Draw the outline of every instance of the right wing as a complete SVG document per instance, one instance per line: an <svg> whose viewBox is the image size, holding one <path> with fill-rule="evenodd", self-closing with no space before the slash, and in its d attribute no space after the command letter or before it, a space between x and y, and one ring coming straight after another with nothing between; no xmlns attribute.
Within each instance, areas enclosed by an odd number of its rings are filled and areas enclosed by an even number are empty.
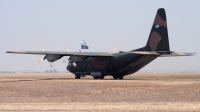
<svg viewBox="0 0 200 112"><path fill-rule="evenodd" d="M50 51L7 51L6 53L22 54L28 54L43 55L54 55L69 56L82 56L97 57L110 57L114 56L110 53L106 52L64 52Z"/></svg>

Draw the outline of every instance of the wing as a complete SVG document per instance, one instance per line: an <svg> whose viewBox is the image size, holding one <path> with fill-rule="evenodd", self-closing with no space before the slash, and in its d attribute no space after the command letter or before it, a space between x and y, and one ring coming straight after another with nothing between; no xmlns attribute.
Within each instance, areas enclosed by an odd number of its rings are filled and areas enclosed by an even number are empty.
<svg viewBox="0 0 200 112"><path fill-rule="evenodd" d="M54 55L69 56L83 56L98 57L102 57L100 56L105 57L110 57L114 56L110 53L106 52L63 52L49 51L9 51L5 52L8 53L23 54L28 54L43 55Z"/></svg>
<svg viewBox="0 0 200 112"><path fill-rule="evenodd" d="M182 56L193 56L198 54L196 52L192 53L182 52L166 51L132 51L130 52L125 52L127 53L131 53L145 55L149 55L161 57L167 57Z"/></svg>

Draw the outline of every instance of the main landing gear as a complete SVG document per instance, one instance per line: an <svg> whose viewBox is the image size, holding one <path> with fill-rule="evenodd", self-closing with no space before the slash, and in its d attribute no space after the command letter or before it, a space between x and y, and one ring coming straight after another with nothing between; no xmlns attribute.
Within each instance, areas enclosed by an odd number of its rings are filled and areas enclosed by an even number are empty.
<svg viewBox="0 0 200 112"><path fill-rule="evenodd" d="M117 75L113 76L113 79L123 79L125 77L122 75Z"/></svg>
<svg viewBox="0 0 200 112"><path fill-rule="evenodd" d="M115 75L114 74L113 79L123 79L125 77L122 75ZM104 75L100 75L102 76L93 76L94 79L104 79ZM81 75L75 74L75 79L80 79L81 77Z"/></svg>
<svg viewBox="0 0 200 112"><path fill-rule="evenodd" d="M80 79L82 77L80 75L76 74L75 75L75 79Z"/></svg>
<svg viewBox="0 0 200 112"><path fill-rule="evenodd" d="M75 74L75 79L80 79L82 77L87 77L85 75L81 75Z"/></svg>

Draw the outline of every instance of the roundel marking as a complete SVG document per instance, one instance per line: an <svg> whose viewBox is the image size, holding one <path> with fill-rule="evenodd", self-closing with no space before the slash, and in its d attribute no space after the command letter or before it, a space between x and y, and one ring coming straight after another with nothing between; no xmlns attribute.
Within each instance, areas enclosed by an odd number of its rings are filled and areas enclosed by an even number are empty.
<svg viewBox="0 0 200 112"><path fill-rule="evenodd" d="M156 24L155 27L157 30L159 28L159 24Z"/></svg>

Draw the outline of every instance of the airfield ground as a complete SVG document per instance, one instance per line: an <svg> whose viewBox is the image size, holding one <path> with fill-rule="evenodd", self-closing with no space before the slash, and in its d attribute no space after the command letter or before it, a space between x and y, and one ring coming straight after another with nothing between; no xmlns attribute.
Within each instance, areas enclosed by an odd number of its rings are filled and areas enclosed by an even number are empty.
<svg viewBox="0 0 200 112"><path fill-rule="evenodd" d="M175 112L200 112L200 73L138 73L126 76L124 80L114 80L109 76L104 80L95 80L90 76L77 80L74 79L72 74L0 74L0 111L67 111L99 111L97 112L106 111L117 111L121 112L132 111L145 111L160 112L164 111Z"/></svg>

